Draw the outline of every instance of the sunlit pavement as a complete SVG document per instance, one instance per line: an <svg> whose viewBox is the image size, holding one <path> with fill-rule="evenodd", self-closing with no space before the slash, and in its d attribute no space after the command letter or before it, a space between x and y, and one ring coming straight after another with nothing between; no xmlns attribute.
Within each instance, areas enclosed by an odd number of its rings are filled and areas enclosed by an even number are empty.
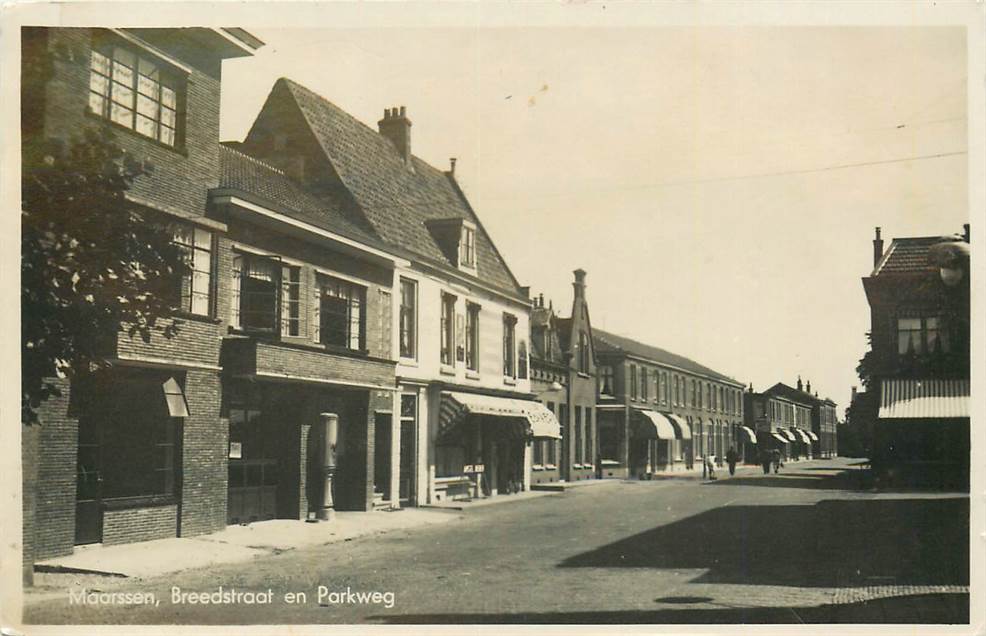
<svg viewBox="0 0 986 636"><path fill-rule="evenodd" d="M57 587L28 594L27 622L243 624L258 623L876 623L967 623L969 498L963 493L904 492L882 493L858 490L860 472L851 460L835 459L788 464L777 476L748 471L713 482L678 480L626 482L603 488L588 488L469 511L451 523L286 552L249 563L201 569L155 579L79 579L79 585L104 591L151 592L159 602L156 606L72 605ZM273 591L271 604L172 604L170 588L211 593L221 586L242 591ZM306 597L289 604L284 593L306 592Z"/></svg>

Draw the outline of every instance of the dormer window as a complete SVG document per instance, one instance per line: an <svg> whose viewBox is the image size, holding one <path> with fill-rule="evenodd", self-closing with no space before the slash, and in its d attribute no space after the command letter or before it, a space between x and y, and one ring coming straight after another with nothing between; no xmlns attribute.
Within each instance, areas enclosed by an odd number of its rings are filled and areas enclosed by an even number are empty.
<svg viewBox="0 0 986 636"><path fill-rule="evenodd" d="M426 223L441 251L456 268L475 274L477 267L476 239L477 229L472 221L462 218L452 218L448 219L435 219Z"/></svg>
<svg viewBox="0 0 986 636"><path fill-rule="evenodd" d="M474 269L476 265L475 250L475 237L476 233L474 228L463 225L459 248L460 248L459 266Z"/></svg>

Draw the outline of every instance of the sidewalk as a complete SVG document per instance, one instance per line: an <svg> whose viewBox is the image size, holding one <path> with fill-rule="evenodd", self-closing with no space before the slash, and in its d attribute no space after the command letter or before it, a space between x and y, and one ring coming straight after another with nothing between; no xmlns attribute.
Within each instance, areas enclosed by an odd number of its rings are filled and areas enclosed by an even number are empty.
<svg viewBox="0 0 986 636"><path fill-rule="evenodd" d="M171 538L111 546L96 545L76 547L74 554L38 562L35 567L37 573L97 574L141 579L196 568L242 562L295 549L352 540L356 538L454 521L462 517L442 511L409 508L392 512L337 512L333 521L316 523L282 519L257 522L240 526L230 526L216 533L186 538Z"/></svg>

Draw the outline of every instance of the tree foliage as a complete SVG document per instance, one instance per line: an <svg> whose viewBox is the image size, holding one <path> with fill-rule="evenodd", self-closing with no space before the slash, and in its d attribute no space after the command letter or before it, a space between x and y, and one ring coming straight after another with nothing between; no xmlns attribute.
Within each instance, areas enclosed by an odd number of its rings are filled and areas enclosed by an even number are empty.
<svg viewBox="0 0 986 636"><path fill-rule="evenodd" d="M176 334L180 323L172 319L184 269L183 255L173 241L173 229L161 218L150 219L126 200L125 193L146 169L110 141L107 130L87 129L63 147L50 142L25 140L23 155L21 265L22 340L22 421L36 422L36 411L42 402L59 391L51 379L57 376L72 378L105 366L113 353L114 338L121 331L148 342L155 331L169 338Z"/></svg>

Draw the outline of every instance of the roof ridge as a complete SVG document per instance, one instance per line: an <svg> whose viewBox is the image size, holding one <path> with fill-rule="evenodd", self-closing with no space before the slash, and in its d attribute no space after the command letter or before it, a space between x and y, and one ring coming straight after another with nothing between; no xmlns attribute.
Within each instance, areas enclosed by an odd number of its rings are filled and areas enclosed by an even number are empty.
<svg viewBox="0 0 986 636"><path fill-rule="evenodd" d="M228 145L228 142L220 142L220 146L233 153L260 165L278 174L286 176L286 173L282 170L262 160Z"/></svg>
<svg viewBox="0 0 986 636"><path fill-rule="evenodd" d="M593 339L597 338L613 346L626 351L626 349L613 341L606 339L606 336L610 336L623 339L645 347L656 349L681 359L700 368L702 371L690 371L694 373L700 372L704 374L711 373L725 379L738 383L739 381L729 375L698 362L686 355L678 353L657 345L649 344L635 338L604 331L593 326ZM658 360L657 363L662 364L669 364L677 366L670 362L663 362Z"/></svg>

